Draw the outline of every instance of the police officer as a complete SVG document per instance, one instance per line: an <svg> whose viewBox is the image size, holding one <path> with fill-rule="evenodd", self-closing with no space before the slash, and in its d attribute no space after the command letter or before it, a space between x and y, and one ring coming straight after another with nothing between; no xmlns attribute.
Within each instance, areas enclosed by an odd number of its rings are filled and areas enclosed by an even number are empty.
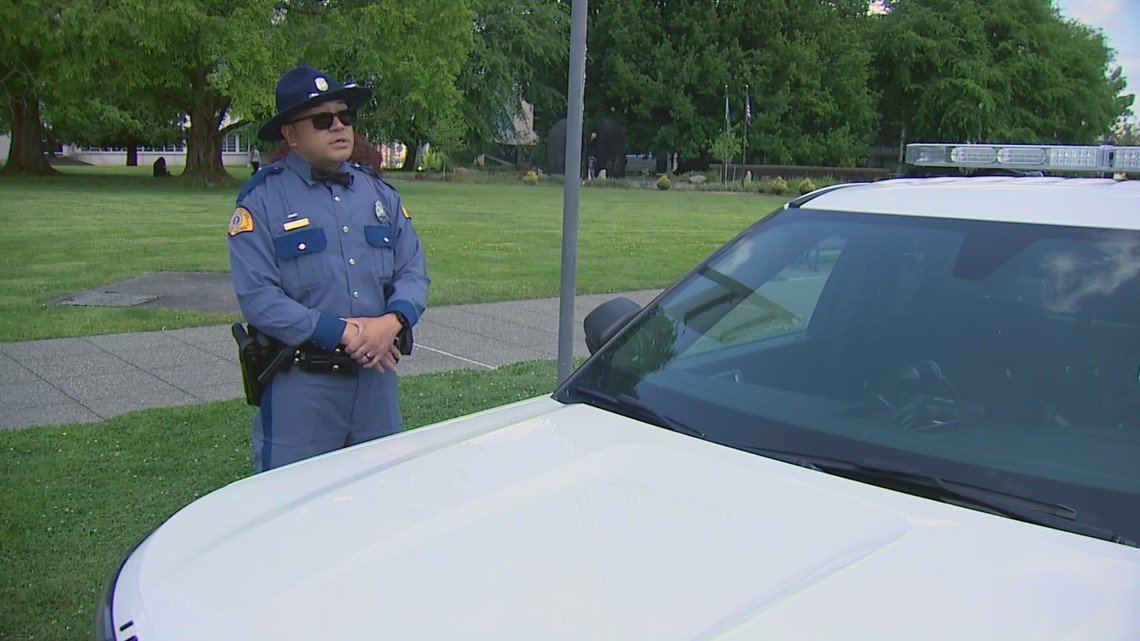
<svg viewBox="0 0 1140 641"><path fill-rule="evenodd" d="M251 424L255 473L403 430L397 395L396 366L401 354L393 342L402 329L414 327L425 310L429 282L422 245L396 190L367 166L346 162L353 152L356 110L372 97L369 88L341 83L311 66L301 65L283 74L276 88L277 114L260 128L258 138L271 142L284 140L291 150L284 158L261 169L241 188L227 234L233 285L244 319L253 327L296 350L291 365L273 376L265 389Z"/></svg>

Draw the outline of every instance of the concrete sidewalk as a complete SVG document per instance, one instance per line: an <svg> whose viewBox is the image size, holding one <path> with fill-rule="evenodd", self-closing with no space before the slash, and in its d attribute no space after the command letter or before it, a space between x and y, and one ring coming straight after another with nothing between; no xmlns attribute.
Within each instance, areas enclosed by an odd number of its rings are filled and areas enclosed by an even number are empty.
<svg viewBox="0 0 1140 641"><path fill-rule="evenodd" d="M98 421L133 410L231 399L243 396L235 343L227 325L165 331L11 343L0 343L0 429L15 429L32 426ZM559 299L544 299L430 308L416 327L414 352L400 361L400 375L469 368L487 370L525 360L557 357ZM577 297L575 308L575 355L587 355L581 321L599 303L622 295L646 305L660 290L647 291Z"/></svg>

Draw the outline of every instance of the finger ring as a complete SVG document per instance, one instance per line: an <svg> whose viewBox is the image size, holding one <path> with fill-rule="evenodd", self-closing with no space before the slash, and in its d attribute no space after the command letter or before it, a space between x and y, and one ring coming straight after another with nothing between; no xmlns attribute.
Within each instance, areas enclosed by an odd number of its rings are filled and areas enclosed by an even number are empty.
<svg viewBox="0 0 1140 641"><path fill-rule="evenodd" d="M368 358L372 358L373 356L373 354L371 353L366 353L366 357Z"/></svg>

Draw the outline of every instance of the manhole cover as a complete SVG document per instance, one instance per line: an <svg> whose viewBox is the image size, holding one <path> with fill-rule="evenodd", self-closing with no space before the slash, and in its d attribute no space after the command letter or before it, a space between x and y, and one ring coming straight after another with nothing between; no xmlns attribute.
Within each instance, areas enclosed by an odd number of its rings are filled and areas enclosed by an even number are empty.
<svg viewBox="0 0 1140 641"><path fill-rule="evenodd" d="M103 284L93 289L71 293L54 300L58 305L159 308L178 309L225 314L237 314L239 309L229 273L176 272L164 271L116 282Z"/></svg>
<svg viewBox="0 0 1140 641"><path fill-rule="evenodd" d="M88 306L121 307L130 307L140 305L158 299L159 295L134 294L98 291L86 292L60 300L59 304L65 305Z"/></svg>

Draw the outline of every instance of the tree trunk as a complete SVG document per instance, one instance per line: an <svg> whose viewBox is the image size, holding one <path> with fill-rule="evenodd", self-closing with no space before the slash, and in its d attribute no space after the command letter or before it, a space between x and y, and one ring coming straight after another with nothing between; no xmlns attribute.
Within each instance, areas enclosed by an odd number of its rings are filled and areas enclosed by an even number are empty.
<svg viewBox="0 0 1140 641"><path fill-rule="evenodd" d="M138 167L138 145L127 145L126 152L126 166L133 167Z"/></svg>
<svg viewBox="0 0 1140 641"><path fill-rule="evenodd" d="M44 153L43 145L44 129L41 121L38 98L34 96L27 98L18 98L10 95L7 102L12 138L8 159L1 172L6 174L23 173L42 175L54 175L59 174L49 163Z"/></svg>
<svg viewBox="0 0 1140 641"><path fill-rule="evenodd" d="M420 160L420 151L424 141L417 137L412 144L407 149L403 166L401 171L416 171L417 165Z"/></svg>
<svg viewBox="0 0 1140 641"><path fill-rule="evenodd" d="M221 150L222 136L218 129L219 117L211 110L199 104L195 106L190 115L191 124L188 132L186 166L182 176L201 178L209 180L224 180L230 178L223 167Z"/></svg>
<svg viewBox="0 0 1140 641"><path fill-rule="evenodd" d="M205 70L200 70L192 74L192 82L195 92L195 101L190 110L190 128L188 132L186 166L182 176L205 179L207 181L225 181L231 179L223 166L221 149L223 137L218 127L231 101L218 98L211 92L206 83L207 74Z"/></svg>
<svg viewBox="0 0 1140 641"><path fill-rule="evenodd" d="M907 125L904 123L901 128L899 146L898 162L901 163L905 162L905 152L907 133Z"/></svg>

